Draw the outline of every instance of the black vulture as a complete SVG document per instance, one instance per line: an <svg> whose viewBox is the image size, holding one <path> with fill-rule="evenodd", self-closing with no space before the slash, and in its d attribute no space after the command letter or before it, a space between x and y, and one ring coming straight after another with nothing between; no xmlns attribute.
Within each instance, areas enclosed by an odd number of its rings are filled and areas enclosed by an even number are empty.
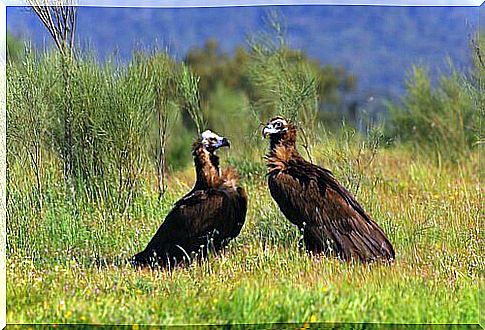
<svg viewBox="0 0 485 330"><path fill-rule="evenodd" d="M268 170L267 176L270 193L284 215L303 232L303 242L307 251L313 254L333 255L344 261L357 260L362 262L381 261L392 261L395 257L394 249L381 228L364 210L352 195L338 182L330 171L306 161L298 152L296 146L297 129L293 123L282 117L273 117L263 129L263 137L269 136L270 142L269 153L265 156Z"/></svg>
<svg viewBox="0 0 485 330"><path fill-rule="evenodd" d="M169 267L189 263L195 259L201 260L211 252L217 253L227 245L229 241L238 236L244 224L247 210L247 196L245 190L237 185L237 176L234 170L228 169L222 172L219 166L219 158L216 154L216 150L230 145L227 139L207 130L194 142L192 154L194 159L196 174L196 181L193 189L177 202L144 250L133 257L131 261L134 266Z"/></svg>

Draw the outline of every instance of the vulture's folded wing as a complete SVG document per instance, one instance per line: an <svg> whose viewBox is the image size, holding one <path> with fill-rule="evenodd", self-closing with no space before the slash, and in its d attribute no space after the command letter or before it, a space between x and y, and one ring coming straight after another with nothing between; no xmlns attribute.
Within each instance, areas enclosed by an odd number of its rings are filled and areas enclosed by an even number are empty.
<svg viewBox="0 0 485 330"><path fill-rule="evenodd" d="M245 222L247 212L248 198L246 192L243 188L239 187L231 194L235 204L235 223L232 230L230 234L231 237L235 237L238 236Z"/></svg>
<svg viewBox="0 0 485 330"><path fill-rule="evenodd" d="M291 221L304 230L306 244L314 245L314 250L330 245L340 257L346 259L357 258L364 261L368 261L376 259L394 259L394 250L380 227L368 216L352 195L335 180L329 171L308 163L297 168L291 167L269 180L270 191L285 215Z"/></svg>
<svg viewBox="0 0 485 330"><path fill-rule="evenodd" d="M193 238L201 237L208 234L217 228L220 228L223 221L232 210L227 197L223 192L215 190L202 190L191 193L176 203L174 207L169 213L146 248L146 250L157 250L157 247L187 241Z"/></svg>

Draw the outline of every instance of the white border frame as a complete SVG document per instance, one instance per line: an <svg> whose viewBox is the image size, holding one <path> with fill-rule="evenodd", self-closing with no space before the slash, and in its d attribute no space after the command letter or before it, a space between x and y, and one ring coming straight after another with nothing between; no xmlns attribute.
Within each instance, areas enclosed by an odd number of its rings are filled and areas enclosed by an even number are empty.
<svg viewBox="0 0 485 330"><path fill-rule="evenodd" d="M103 0L99 1L91 0L77 0L77 6L110 7L149 7L172 8L209 7L241 7L245 6L294 5L363 5L392 6L445 6L478 7L484 4L485 0L400 0L322 0L201 0L145 0L141 3L135 0ZM6 6L28 6L28 0L0 0L0 330L6 326L6 210L6 96L6 34L7 30L6 21Z"/></svg>
<svg viewBox="0 0 485 330"><path fill-rule="evenodd" d="M6 325L6 9L7 5L0 0L0 328L3 329Z"/></svg>
<svg viewBox="0 0 485 330"><path fill-rule="evenodd" d="M201 7L229 7L252 6L265 6L276 5L280 6L299 5L362 5L366 6L370 5L377 6L441 6L480 7L485 1L483 0L198 0L143 0L142 2L134 0L76 0L76 6L111 7L155 7L178 8ZM7 6L29 6L28 0L0 0ZM50 1L58 4L58 0L46 0L46 4Z"/></svg>

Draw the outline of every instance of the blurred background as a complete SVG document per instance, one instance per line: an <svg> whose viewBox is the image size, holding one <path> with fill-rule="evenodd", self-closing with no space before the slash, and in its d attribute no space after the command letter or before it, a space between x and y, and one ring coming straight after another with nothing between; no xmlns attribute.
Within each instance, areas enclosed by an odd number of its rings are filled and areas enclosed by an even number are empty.
<svg viewBox="0 0 485 330"><path fill-rule="evenodd" d="M434 82L440 73L449 72L449 60L460 70L468 70L472 64L470 41L479 29L479 7L398 7L376 6L269 6L264 7L195 8L181 9L149 8L105 8L85 7L78 10L77 39L83 49L91 49L103 60L116 53L122 61L129 61L134 50L150 47L155 43L177 59L181 60L206 55L215 57L211 60L221 62L223 57L235 58L239 48L248 50L247 37L265 28L265 16L268 10L275 10L280 14L290 48L301 50L304 54L324 67L330 66L338 71L340 98L340 103L327 108L355 117L363 110L374 114L385 110L381 100L387 99L396 100L405 91L405 79L414 64L426 66ZM32 40L38 49L51 46L50 37L37 18L28 8L9 7L7 13L7 27L10 35L21 40ZM209 59L199 59L207 66Z"/></svg>
<svg viewBox="0 0 485 330"><path fill-rule="evenodd" d="M245 175L264 172L259 124L277 114L284 115L295 121L303 131L301 143L310 159L314 154L312 148L328 140L329 133L338 139L345 135L378 140L386 145L402 144L431 157L459 160L482 141L479 123L484 108L483 87L483 36L479 36L482 11L479 7L415 7L311 5L207 8L116 8L78 7L75 11L75 30L64 46L57 44L34 11L28 7L8 7L7 12L7 37L9 93L9 142L13 151L11 159L27 159L42 183L42 163L60 162L65 180L81 180L83 189L92 185L96 195L101 193L92 180L106 182L105 172L118 173L110 177L119 192L123 190L121 180L133 190L139 181L157 171L160 191L167 173L191 167L190 144L202 129L210 128L230 138L235 148L228 160Z"/></svg>

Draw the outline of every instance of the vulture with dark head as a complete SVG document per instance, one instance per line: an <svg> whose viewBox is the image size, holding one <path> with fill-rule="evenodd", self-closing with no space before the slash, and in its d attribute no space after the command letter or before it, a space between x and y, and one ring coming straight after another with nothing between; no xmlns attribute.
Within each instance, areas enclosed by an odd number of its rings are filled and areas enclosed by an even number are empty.
<svg viewBox="0 0 485 330"><path fill-rule="evenodd" d="M306 161L298 152L296 146L297 130L293 123L281 117L275 117L269 121L263 130L263 137L269 136L270 142L269 152L265 157L268 169L268 185L272 196L285 216L302 231L304 243L307 251L316 254L332 255L346 261L357 260L364 262L379 261L390 261L394 259L395 253L393 248L383 231L364 210L356 200L334 177L330 171Z"/></svg>
<svg viewBox="0 0 485 330"><path fill-rule="evenodd" d="M177 202L145 249L132 258L132 264L136 266L151 266L170 267L189 262L194 259L200 260L210 252L217 252L227 245L229 241L239 235L245 221L247 206L247 196L244 189L237 186L237 175L231 168L221 172L219 165L219 158L216 154L216 149L230 145L228 140L208 130L202 133L201 138L194 142L192 154L194 159L196 174L196 181L192 190Z"/></svg>

